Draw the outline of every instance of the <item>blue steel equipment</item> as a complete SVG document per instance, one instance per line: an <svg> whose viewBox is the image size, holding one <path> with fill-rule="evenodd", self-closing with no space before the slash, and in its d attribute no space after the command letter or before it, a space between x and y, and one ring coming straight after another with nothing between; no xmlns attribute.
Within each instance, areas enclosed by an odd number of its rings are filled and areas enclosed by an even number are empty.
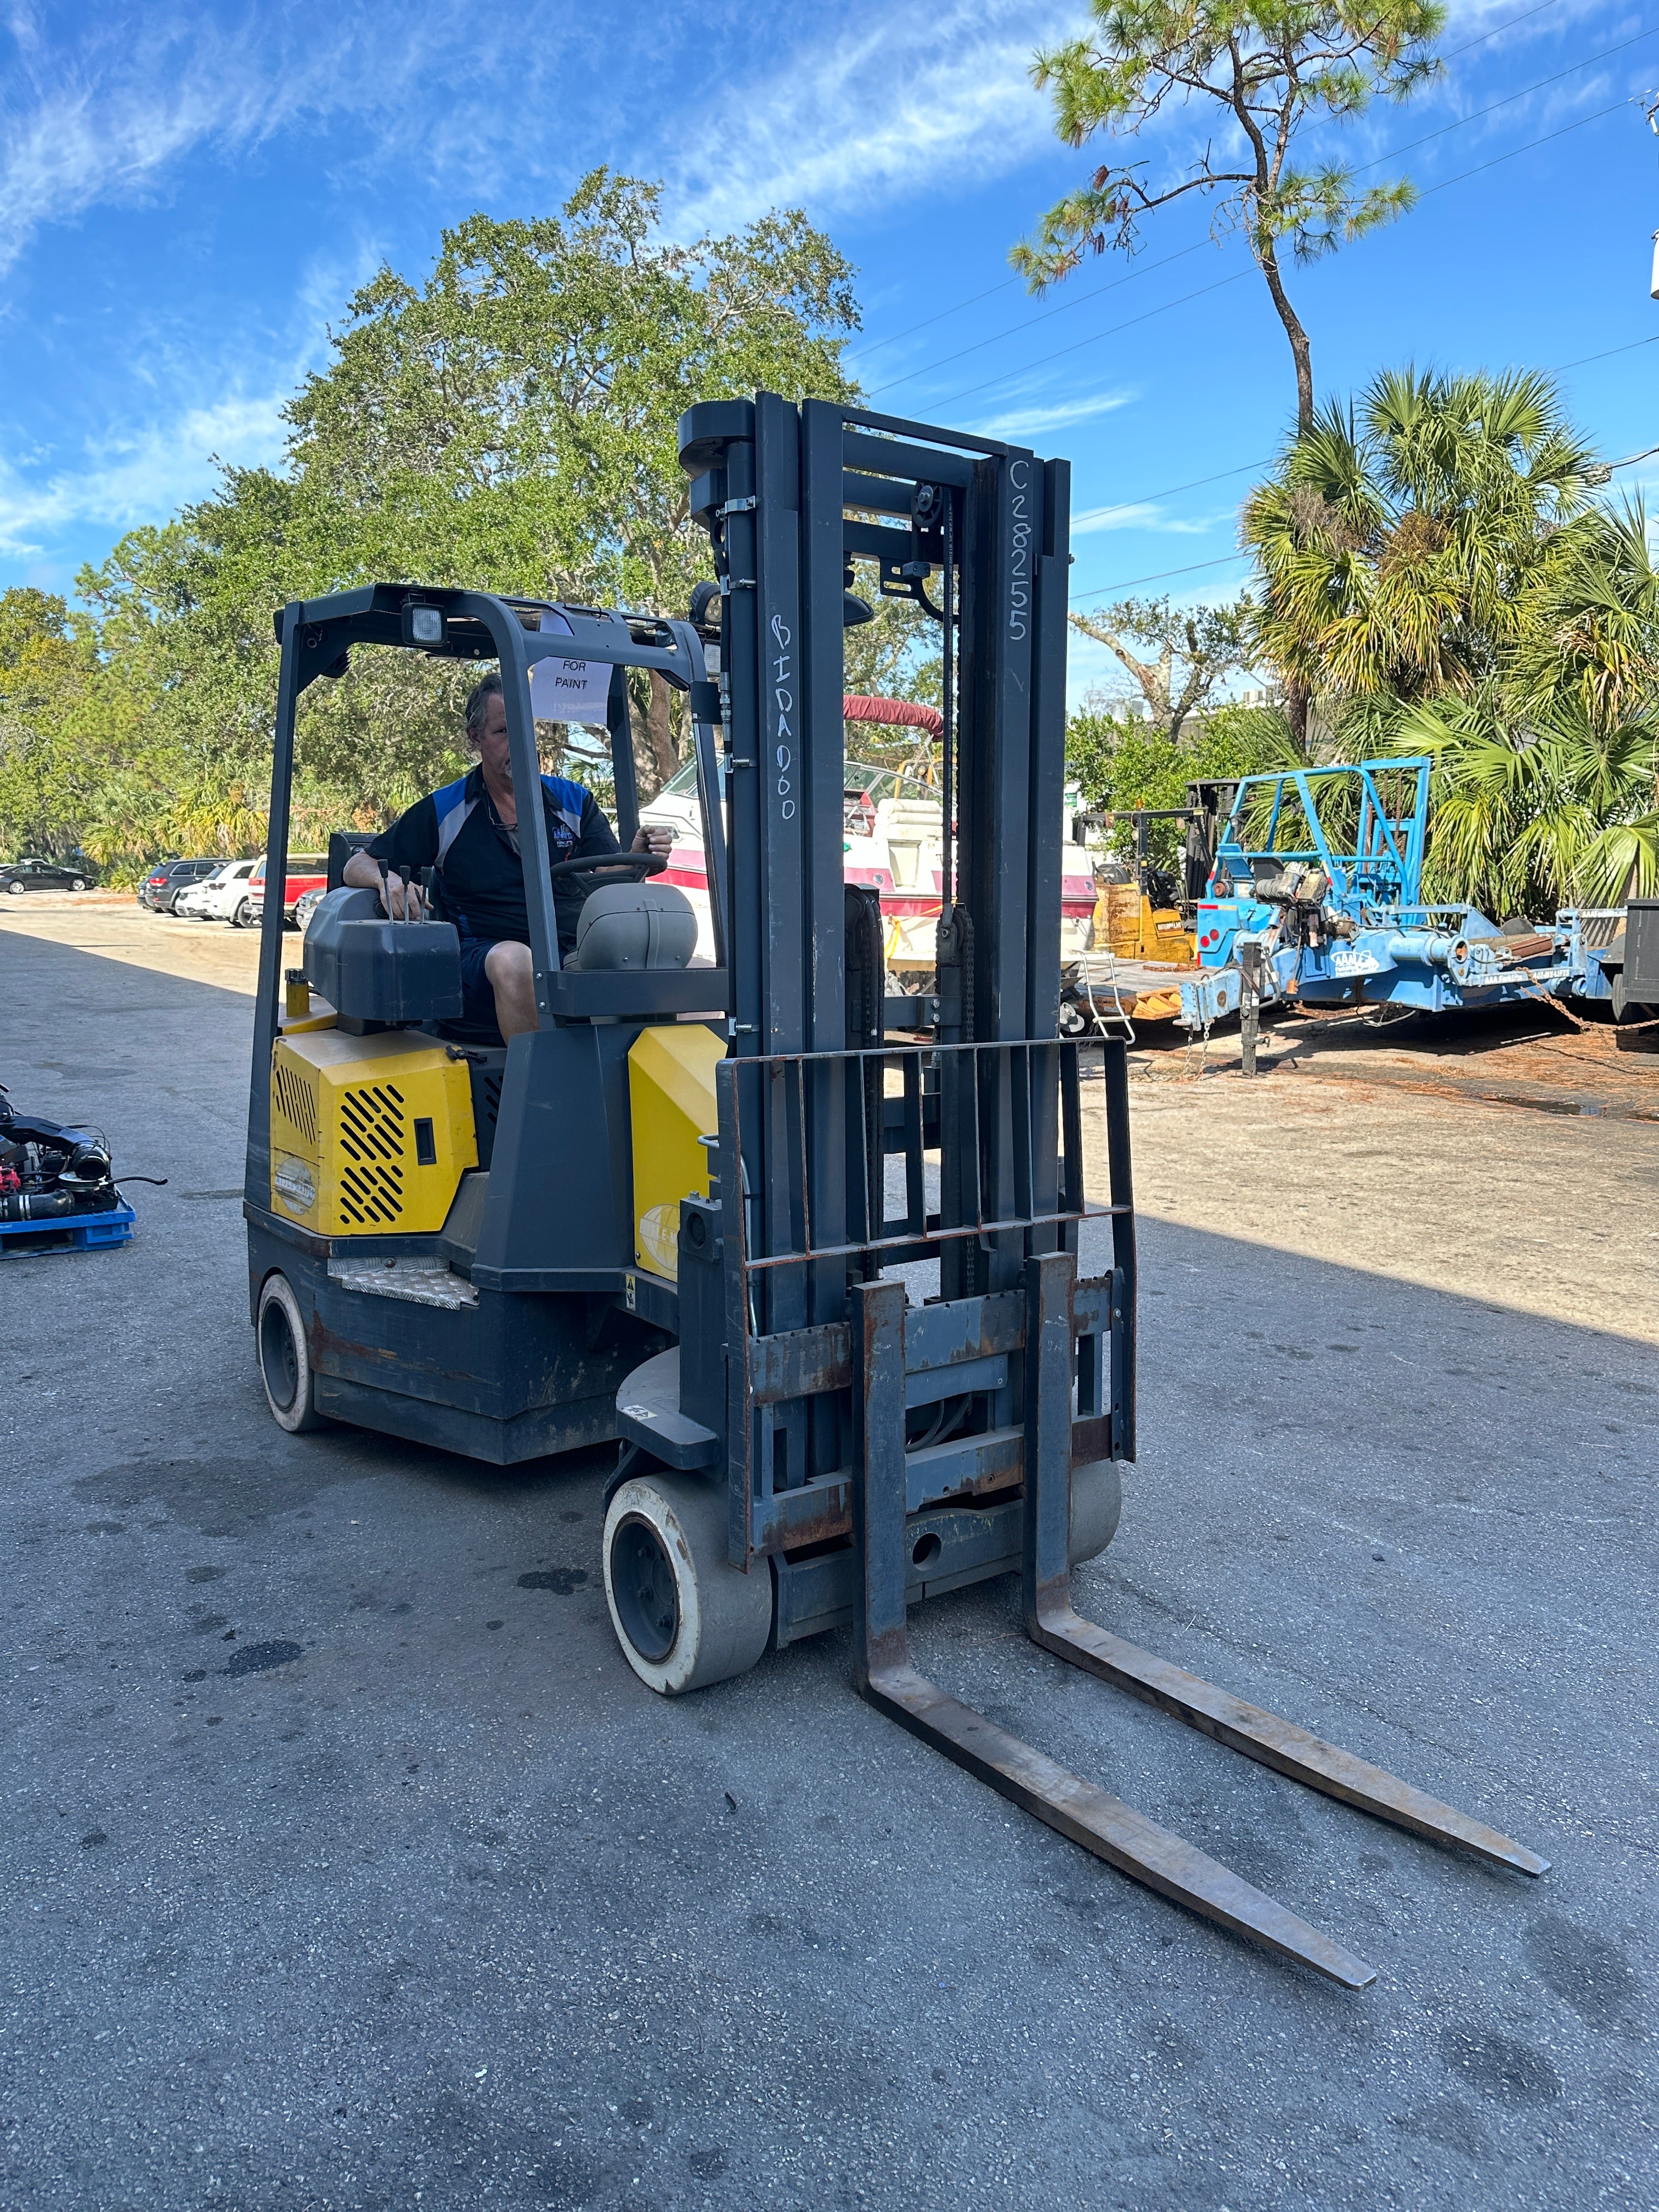
<svg viewBox="0 0 1659 2212"><path fill-rule="evenodd" d="M1197 972L1182 981L1182 1026L1200 1031L1240 1010L1247 959L1259 969L1261 1003L1292 1002L1315 1006L1370 1004L1437 1012L1548 996L1609 1000L1622 1018L1623 913L1609 909L1564 910L1553 923L1495 922L1470 904L1425 904L1420 899L1432 761L1421 756L1262 773L1239 781L1218 839L1206 895L1196 907Z"/></svg>

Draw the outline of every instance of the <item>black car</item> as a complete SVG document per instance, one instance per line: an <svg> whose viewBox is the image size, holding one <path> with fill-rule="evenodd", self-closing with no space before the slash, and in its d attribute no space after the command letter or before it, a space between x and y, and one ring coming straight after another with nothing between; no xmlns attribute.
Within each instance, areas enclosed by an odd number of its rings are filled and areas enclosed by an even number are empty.
<svg viewBox="0 0 1659 2212"><path fill-rule="evenodd" d="M143 878L137 893L138 903L156 912L171 913L179 892L203 880L224 864L222 859L176 859L159 863Z"/></svg>
<svg viewBox="0 0 1659 2212"><path fill-rule="evenodd" d="M95 866L80 855L60 862L29 858L0 865L0 895L20 896L28 890L85 890L97 881Z"/></svg>

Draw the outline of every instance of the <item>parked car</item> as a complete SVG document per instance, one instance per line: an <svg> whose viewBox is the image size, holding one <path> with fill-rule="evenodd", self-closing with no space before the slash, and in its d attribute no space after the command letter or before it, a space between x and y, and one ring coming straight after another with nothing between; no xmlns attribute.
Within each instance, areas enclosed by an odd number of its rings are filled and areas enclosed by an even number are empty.
<svg viewBox="0 0 1659 2212"><path fill-rule="evenodd" d="M250 859L228 862L211 878L195 887L191 897L191 912L203 919L225 921L234 927L245 927L248 918L250 883L258 861Z"/></svg>
<svg viewBox="0 0 1659 2212"><path fill-rule="evenodd" d="M326 894L326 886L318 886L304 893L295 904L295 919L296 926L302 934L307 929L310 921L321 900Z"/></svg>
<svg viewBox="0 0 1659 2212"><path fill-rule="evenodd" d="M203 902L206 894L222 878L228 870L236 866L235 862L223 862L213 869L211 872L194 881L186 882L176 890L172 908L173 915L179 919L205 919L207 909Z"/></svg>
<svg viewBox="0 0 1659 2212"><path fill-rule="evenodd" d="M96 881L96 869L81 855L67 860L56 861L28 857L0 865L0 893L17 896L30 890L86 890Z"/></svg>
<svg viewBox="0 0 1659 2212"><path fill-rule="evenodd" d="M199 858L174 859L157 863L144 877L137 892L138 902L152 911L171 913L179 892L216 872L224 864L222 859Z"/></svg>
<svg viewBox="0 0 1659 2212"><path fill-rule="evenodd" d="M325 857L291 855L287 858L283 888L285 920L293 922L298 901L311 889L326 889L328 864ZM260 858L250 883L248 913L236 917L240 927L259 921L263 917L265 870L264 860Z"/></svg>

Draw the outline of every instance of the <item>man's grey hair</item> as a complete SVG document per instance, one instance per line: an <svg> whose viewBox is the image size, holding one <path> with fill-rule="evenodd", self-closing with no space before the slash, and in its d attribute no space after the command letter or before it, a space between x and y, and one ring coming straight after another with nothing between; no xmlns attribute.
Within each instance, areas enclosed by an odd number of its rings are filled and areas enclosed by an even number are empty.
<svg viewBox="0 0 1659 2212"><path fill-rule="evenodd" d="M488 713L489 703L490 697L502 696L502 681L499 672L490 672L474 685L467 696L465 707L465 724L467 741L476 750L479 744Z"/></svg>

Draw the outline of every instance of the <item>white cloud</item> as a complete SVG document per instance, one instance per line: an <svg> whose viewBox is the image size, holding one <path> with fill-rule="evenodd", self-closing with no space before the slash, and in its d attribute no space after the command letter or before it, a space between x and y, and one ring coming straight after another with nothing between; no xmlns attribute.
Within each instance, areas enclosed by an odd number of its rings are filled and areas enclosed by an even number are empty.
<svg viewBox="0 0 1659 2212"><path fill-rule="evenodd" d="M161 521L215 489L220 463L239 467L279 466L289 432L281 410L302 380L326 355L328 319L378 264L372 245L344 242L313 259L305 267L284 329L273 334L257 323L251 331L221 331L217 352L165 335L137 349L127 367L132 386L143 396L127 420L102 428L74 452L36 447L0 453L0 554L15 558L48 550L40 543L84 525L113 532Z"/></svg>
<svg viewBox="0 0 1659 2212"><path fill-rule="evenodd" d="M136 9L41 44L30 16L18 11L8 23L15 54L0 98L0 271L11 265L40 229L103 204L137 203L162 190L185 158L205 148L242 157L283 133L346 114L360 123L359 155L432 171L464 165L482 190L502 166L504 138L533 139L523 120L528 92L550 67L545 8L519 0L482 24L434 0L410 0L394 17L344 0L329 12L311 6L254 9L228 26L203 5Z"/></svg>
<svg viewBox="0 0 1659 2212"><path fill-rule="evenodd" d="M1182 520L1168 517L1156 502L1139 501L1103 506L1082 511L1073 518L1070 532L1073 538L1105 532L1135 530L1169 534L1201 536L1209 534L1221 520L1231 521L1232 514Z"/></svg>
<svg viewBox="0 0 1659 2212"><path fill-rule="evenodd" d="M977 425L977 435L1008 440L1036 436L1058 428L1097 417L1128 404L1138 396L1133 390L1087 395L1044 406L1016 406L1012 412Z"/></svg>
<svg viewBox="0 0 1659 2212"><path fill-rule="evenodd" d="M177 416L145 424L88 450L83 467L36 475L0 462L0 552L25 556L43 550L38 533L55 533L76 524L96 524L117 531L161 520L210 489L216 457L244 465L276 463L282 456L285 428L280 415L289 388L264 394L234 394L209 405L186 407Z"/></svg>
<svg viewBox="0 0 1659 2212"><path fill-rule="evenodd" d="M909 186L947 191L967 166L976 185L1004 174L1053 140L1048 100L1032 88L1029 70L1036 47L1075 21L1076 7L1018 5L1015 0L859 16L835 41L799 48L763 79L726 81L719 92L720 128L682 131L678 174L671 161L670 220L683 235L739 225L775 205L803 205L814 212L866 207Z"/></svg>

